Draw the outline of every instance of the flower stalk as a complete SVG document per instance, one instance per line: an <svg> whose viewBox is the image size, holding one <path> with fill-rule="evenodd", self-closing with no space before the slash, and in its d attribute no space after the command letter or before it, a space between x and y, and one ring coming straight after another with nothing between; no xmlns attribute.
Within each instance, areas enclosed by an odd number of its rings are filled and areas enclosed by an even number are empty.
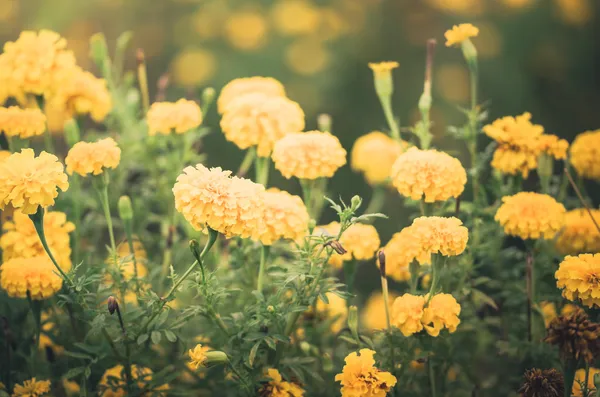
<svg viewBox="0 0 600 397"><path fill-rule="evenodd" d="M257 290L262 293L264 284L264 278L266 265L268 261L270 249L270 246L266 245L262 245L261 249L259 269L258 277L257 282Z"/></svg>

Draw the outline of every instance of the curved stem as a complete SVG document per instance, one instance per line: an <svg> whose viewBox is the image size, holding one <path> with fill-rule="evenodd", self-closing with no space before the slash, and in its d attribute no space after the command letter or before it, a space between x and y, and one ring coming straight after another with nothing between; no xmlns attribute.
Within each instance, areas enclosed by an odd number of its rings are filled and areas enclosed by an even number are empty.
<svg viewBox="0 0 600 397"><path fill-rule="evenodd" d="M237 172L236 171L236 175L240 177L244 177L248 172L252 165L255 157L256 155L256 150L253 146L252 148L248 149L244 158Z"/></svg>
<svg viewBox="0 0 600 397"><path fill-rule="evenodd" d="M103 210L106 220L109 233L111 248L115 257L115 264L116 260L117 253L112 220L110 210L108 192L108 186L109 182L106 170L102 175L101 201L102 201Z"/></svg>
<svg viewBox="0 0 600 397"><path fill-rule="evenodd" d="M261 249L261 254L260 258L259 271L257 283L257 289L260 293L261 292L263 291L264 279L265 270L268 259L270 248L270 246L264 245L263 245Z"/></svg>
<svg viewBox="0 0 600 397"><path fill-rule="evenodd" d="M401 139L400 130L400 126L394 117L391 104L391 98L384 98L380 97L380 101L383 109L386 120L390 129L391 137L395 140L399 142Z"/></svg>
<svg viewBox="0 0 600 397"><path fill-rule="evenodd" d="M375 213L380 212L385 202L386 187L382 185L378 185L374 187L372 196L370 201L365 211L365 214Z"/></svg>

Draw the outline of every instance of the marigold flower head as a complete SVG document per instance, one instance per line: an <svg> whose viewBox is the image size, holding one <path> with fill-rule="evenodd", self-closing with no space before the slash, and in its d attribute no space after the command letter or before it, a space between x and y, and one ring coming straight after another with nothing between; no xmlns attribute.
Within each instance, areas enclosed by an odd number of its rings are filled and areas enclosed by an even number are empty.
<svg viewBox="0 0 600 397"><path fill-rule="evenodd" d="M552 320L548 326L545 342L553 345L557 345L560 351L561 359L566 360L578 360L582 359L588 363L592 363L600 352L600 324L591 321L586 312L582 308L578 308L569 314L564 314Z"/></svg>
<svg viewBox="0 0 600 397"><path fill-rule="evenodd" d="M10 151L6 150L0 150L0 163L2 162L9 157L12 153Z"/></svg>
<svg viewBox="0 0 600 397"><path fill-rule="evenodd" d="M264 215L264 231L260 238L261 242L266 245L270 245L280 239L288 239L298 241L305 237L308 231L309 215L303 201L300 197L293 195L275 188L270 188L263 194L265 208Z"/></svg>
<svg viewBox="0 0 600 397"><path fill-rule="evenodd" d="M417 258L421 252L421 243L418 235L410 227L406 227L399 232L394 234L390 240L383 249L386 256L386 274L398 282L410 280L411 275L409 269L411 262ZM429 264L424 262L421 264Z"/></svg>
<svg viewBox="0 0 600 397"><path fill-rule="evenodd" d="M0 163L0 209L4 209L7 204L11 204L15 208L19 208L24 214L34 214L40 205L44 208L54 204L54 200L58 195L58 188L65 192L68 188L68 177L64 172L64 168L55 155L43 152L36 158L33 149L23 149L22 151L13 154Z"/></svg>
<svg viewBox="0 0 600 397"><path fill-rule="evenodd" d="M4 262L0 267L0 286L6 291L9 296L19 298L26 298L29 292L32 300L40 300L49 298L59 291L62 287L63 280L57 273L56 269L47 255L28 258L15 258Z"/></svg>
<svg viewBox="0 0 600 397"><path fill-rule="evenodd" d="M320 299L317 301L316 310L318 314L322 314L328 319L335 319L331 325L331 333L337 333L343 329L346 325L346 321L348 313L347 302L346 300L333 293L329 292L325 294L329 302L326 303Z"/></svg>
<svg viewBox="0 0 600 397"><path fill-rule="evenodd" d="M376 397L385 397L390 390L396 385L397 379L391 373L379 370L375 365L374 356L376 352L369 349L361 349L359 353L353 352L346 356L342 373L336 375L335 381L341 383L341 391L342 397L353 397L357 396Z"/></svg>
<svg viewBox="0 0 600 397"><path fill-rule="evenodd" d="M259 397L303 397L305 392L301 386L294 382L284 381L278 370L273 368L266 369L265 377L269 378L271 380L261 387L258 393Z"/></svg>
<svg viewBox="0 0 600 397"><path fill-rule="evenodd" d="M78 142L70 149L65 160L67 172L72 176L73 172L85 177L90 174L97 175L102 174L106 168L110 168L114 169L119 165L121 157L121 150L113 139L109 137L95 142Z"/></svg>
<svg viewBox="0 0 600 397"><path fill-rule="evenodd" d="M196 102L182 98L175 102L156 102L151 105L147 115L147 119L149 130L149 135L153 136L159 133L165 135L169 135L173 130L178 134L182 134L190 130L198 127L202 122L203 115L201 110Z"/></svg>
<svg viewBox="0 0 600 397"><path fill-rule="evenodd" d="M407 293L395 299L391 309L391 325L399 329L404 336L410 336L423 330L423 325L421 321L424 313L425 299L423 296L416 296Z"/></svg>
<svg viewBox="0 0 600 397"><path fill-rule="evenodd" d="M554 397L563 396L565 387L563 375L555 369L548 369L542 370L533 368L535 369L526 370L524 376L525 382L519 390L520 396L525 397Z"/></svg>
<svg viewBox="0 0 600 397"><path fill-rule="evenodd" d="M383 184L387 182L390 177L392 167L396 160L402 152L408 148L408 143L404 141L398 142L382 132L374 131L357 139L354 144L351 154L351 166L354 171L362 172L368 183L372 185Z"/></svg>
<svg viewBox="0 0 600 397"><path fill-rule="evenodd" d="M580 175L585 178L596 180L600 180L600 164L597 159L600 158L600 130L595 131L589 131L579 134L575 139L571 146L570 153L570 162L577 172Z"/></svg>
<svg viewBox="0 0 600 397"><path fill-rule="evenodd" d="M422 264L426 264L431 263L431 254L440 254L444 256L455 256L459 255L465 250L468 240L468 229L462 225L462 221L454 217L440 217L433 216L429 217L420 217L415 219L410 227L410 231L416 235L419 241L420 247L420 251L415 258Z"/></svg>
<svg viewBox="0 0 600 397"><path fill-rule="evenodd" d="M22 109L16 106L7 107L0 107L0 131L3 131L8 138L17 136L23 139L32 138L30 137L41 135L44 133L46 126L46 117L40 110L35 108L31 109Z"/></svg>
<svg viewBox="0 0 600 397"><path fill-rule="evenodd" d="M434 150L421 150L413 146L399 156L393 166L391 171L392 183L397 189L399 193L414 200L419 200L424 197L425 202L445 201L452 197L456 198L463 192L467 179L466 172L459 160L445 153Z"/></svg>
<svg viewBox="0 0 600 397"><path fill-rule="evenodd" d="M592 209L591 211L593 219L585 208L581 208L568 211L565 216L565 222L564 227L560 232L556 241L556 247L560 253L565 254L593 253L600 252L600 231L598 231L593 221L600 222L600 210Z"/></svg>
<svg viewBox="0 0 600 397"><path fill-rule="evenodd" d="M600 369L592 367L589 367L589 373L587 383L587 389L590 394L584 396L582 386L585 382L586 376L586 370L582 368L576 371L571 394L574 397L588 397L594 394L596 390L595 383L594 379L597 374L600 374Z"/></svg>
<svg viewBox="0 0 600 397"><path fill-rule="evenodd" d="M32 221L28 216L19 211L15 211L11 220L7 222L3 225L4 232L0 237L0 247L2 250L2 257L3 261L7 261L11 259L20 258L24 259L47 255L41 243ZM74 224L68 221L65 213L56 211L47 211L44 216L44 231L49 248L64 271L69 271L71 267L71 250L69 233L75 230Z"/></svg>
<svg viewBox="0 0 600 397"><path fill-rule="evenodd" d="M51 382L47 380L43 381L38 381L34 376L32 379L24 381L23 385L15 384L12 396L15 397L21 396L26 397L37 397L42 396L50 392L50 388Z"/></svg>
<svg viewBox="0 0 600 397"><path fill-rule="evenodd" d="M381 292L376 292L371 295L366 302L364 308L361 313L361 319L364 326L371 330L378 330L385 329L387 326L385 315L385 302ZM388 304L391 308L391 305L397 296L394 292L390 292L388 298L389 299Z"/></svg>
<svg viewBox="0 0 600 397"><path fill-rule="evenodd" d="M178 178L173 188L176 208L196 230L201 230L208 226L228 237L239 236L243 238L260 236L263 232L264 224L264 186L243 178L231 177L231 171L224 171L220 168L207 168L200 163L194 167L186 167Z"/></svg>
<svg viewBox="0 0 600 397"><path fill-rule="evenodd" d="M506 196L502 198L503 203L498 210L495 216L495 220L503 227L506 234L519 237L523 239L536 239L540 238L549 239L553 238L558 231L563 227L565 220L565 210L564 206L548 195L531 192L520 192L512 196Z"/></svg>
<svg viewBox="0 0 600 397"><path fill-rule="evenodd" d="M202 346L202 344L197 344L193 349L189 349L188 354L190 358L190 364L192 368L197 369L202 366L204 366L205 362L207 358L206 353L210 348L206 346Z"/></svg>
<svg viewBox="0 0 600 397"><path fill-rule="evenodd" d="M107 264L114 266L118 266L121 273L121 277L126 281L130 280L135 276L136 268L137 267L137 278L143 278L147 275L148 271L146 264L147 264L147 253L143 245L139 239L134 238L132 243L134 252L132 253L128 242L126 241L120 243L117 248L117 263L115 264L113 255L109 255L106 261Z"/></svg>
<svg viewBox="0 0 600 397"><path fill-rule="evenodd" d="M469 39L472 37L476 37L479 33L479 29L473 25L468 23L463 23L465 24L454 25L452 29L446 31L444 35L446 39L445 45L448 47L460 44L464 41Z"/></svg>
<svg viewBox="0 0 600 397"><path fill-rule="evenodd" d="M346 253L342 255L335 253L330 257L329 263L336 268L342 268L343 262L355 259L361 261L368 260L374 257L376 252L380 246L380 239L377 231L374 226L360 223L355 223L344 231L339 241ZM322 234L326 234L334 237L338 235L340 230L341 225L337 222L331 222L330 224L317 227L315 231Z"/></svg>
<svg viewBox="0 0 600 397"><path fill-rule="evenodd" d="M120 364L106 370L100 380L98 385L99 395L103 397L124 397L128 395L126 390L125 371L123 366ZM133 381L136 382L140 390L146 389L152 380L153 371L148 368L135 365L131 365L131 370ZM167 390L169 390L169 385L166 384L155 387L139 395L144 397L157 396L167 396Z"/></svg>
<svg viewBox="0 0 600 397"><path fill-rule="evenodd" d="M278 80L268 77L254 76L256 77L242 78L234 79L225 85L222 90L217 101L217 106L219 114L223 114L226 110L231 102L240 97L247 94L259 93L271 96L276 96L285 97L286 94L283 86Z"/></svg>
<svg viewBox="0 0 600 397"><path fill-rule="evenodd" d="M392 70L399 67L399 63L395 61L385 61L381 62L373 63L368 63L369 68L372 69L375 74L383 73L382 74L388 73Z"/></svg>
<svg viewBox="0 0 600 397"><path fill-rule="evenodd" d="M589 307L600 307L600 253L598 254L581 254L577 256L567 256L560 265L555 274L557 281L557 287L562 290L563 297L572 301L580 300L585 305Z"/></svg>
<svg viewBox="0 0 600 397"><path fill-rule="evenodd" d="M315 179L323 177L328 178L332 177L337 170L346 163L346 152L341 145L338 138L326 132L314 131L300 133L290 133L275 143L272 157L275 166L281 173L286 178L296 177L300 179Z"/></svg>
<svg viewBox="0 0 600 397"><path fill-rule="evenodd" d="M459 316L461 311L461 306L452 295L443 293L434 295L428 303L426 308L424 309L421 321L428 334L432 336L437 337L443 328L447 328L450 333L455 332L460 322Z"/></svg>
<svg viewBox="0 0 600 397"><path fill-rule="evenodd" d="M226 139L234 143L241 149L246 149L256 146L258 157L269 157L276 142L289 133L302 131L305 126L305 116L303 111L297 103L283 96L274 96L261 93L254 93L241 96L231 101L222 117L220 125Z"/></svg>
<svg viewBox="0 0 600 397"><path fill-rule="evenodd" d="M557 313L556 306L553 302L547 301L542 301L539 305L540 310L541 310L544 321L546 328L547 328L553 319L557 317Z"/></svg>

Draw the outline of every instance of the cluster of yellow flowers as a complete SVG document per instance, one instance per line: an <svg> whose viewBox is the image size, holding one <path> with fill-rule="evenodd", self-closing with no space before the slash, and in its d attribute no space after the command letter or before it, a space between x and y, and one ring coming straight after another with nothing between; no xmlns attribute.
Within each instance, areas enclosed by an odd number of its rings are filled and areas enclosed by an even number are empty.
<svg viewBox="0 0 600 397"><path fill-rule="evenodd" d="M50 391L51 382L46 380L42 381L38 381L35 376L32 379L24 381L22 386L19 384L15 385L12 396L15 397L23 396L24 397L39 397L44 395Z"/></svg>
<svg viewBox="0 0 600 397"><path fill-rule="evenodd" d="M4 132L8 138L16 136L25 139L44 134L46 123L46 116L38 109L22 109L16 106L7 107L0 107L0 131Z"/></svg>
<svg viewBox="0 0 600 397"><path fill-rule="evenodd" d="M442 329L447 328L450 333L455 332L460 322L459 316L461 309L460 305L452 295L443 293L437 294L433 296L429 300L429 296L417 296L407 293L395 299L392 306L391 313L391 321L392 325L400 330L405 336L409 336L424 330L431 336L437 337Z"/></svg>
<svg viewBox="0 0 600 397"><path fill-rule="evenodd" d="M343 397L364 396L381 397L385 397L390 390L396 385L397 381L396 377L388 372L379 370L375 365L374 355L375 351L368 349L360 349L359 354L355 352L349 354L345 359L345 365L341 373L336 375L335 380L341 383L341 392Z"/></svg>
<svg viewBox="0 0 600 397"><path fill-rule="evenodd" d="M341 268L344 262L354 259L361 261L369 260L374 257L375 253L380 248L380 241L378 233L375 227L371 225L357 223L352 225L342 233L339 242L347 252L343 254L334 253L329 259L329 263L337 269ZM321 235L326 235L335 237L339 234L341 226L339 223L334 221L326 225L319 226L315 229L315 233Z"/></svg>
<svg viewBox="0 0 600 397"><path fill-rule="evenodd" d="M370 133L360 137L354 143L351 154L351 165L353 170L359 172L363 173L367 182L372 185L387 184L390 178L393 165L403 151L407 149L409 145L405 140L399 142L391 138L390 136L379 131L374 131Z"/></svg>
<svg viewBox="0 0 600 397"><path fill-rule="evenodd" d="M184 99L180 99L175 103L167 102L154 102L147 113L148 132L151 137L157 134L169 135L173 131L178 134L182 134L199 126L202 122L202 112L199 106L193 101Z"/></svg>
<svg viewBox="0 0 600 397"><path fill-rule="evenodd" d="M580 208L566 212L564 227L560 232L556 241L556 248L563 254L595 253L600 251L600 231L597 230L592 218L586 209ZM600 220L600 210L594 209L590 211L595 220Z"/></svg>
<svg viewBox="0 0 600 397"><path fill-rule="evenodd" d="M121 156L121 151L116 142L111 138L105 138L95 142L78 142L70 149L65 160L66 168L69 175L72 175L74 172L84 177L90 174L95 175L99 175L107 168L116 168L120 162Z"/></svg>
<svg viewBox="0 0 600 397"><path fill-rule="evenodd" d="M128 395L126 388L125 376L124 375L125 371L124 366L120 364L106 370L102 376L98 385L99 391L99 395L103 397L124 397ZM146 390L152 380L153 371L146 367L141 367L134 364L131 367L131 372L133 380L141 390ZM150 392L151 395L159 397L160 396L166 396L169 389L169 384L165 384L154 387Z"/></svg>
<svg viewBox="0 0 600 397"><path fill-rule="evenodd" d="M52 296L62 288L63 279L56 273L56 269L47 255L29 258L16 258L4 261L1 267L0 278L0 284L10 297L25 298L29 295L31 299L38 300L46 299Z"/></svg>
<svg viewBox="0 0 600 397"><path fill-rule="evenodd" d="M583 177L596 180L600 180L600 166L598 159L600 156L600 130L589 131L579 134L571 145L570 152L570 162L573 166L579 175Z"/></svg>
<svg viewBox="0 0 600 397"><path fill-rule="evenodd" d="M258 395L260 396L283 397L303 397L305 393L304 389L296 382L292 382L284 381L283 378L277 369L271 368L266 370L265 377L270 380L260 388Z"/></svg>
<svg viewBox="0 0 600 397"><path fill-rule="evenodd" d="M591 307L600 307L600 254L581 254L577 256L567 256L560 265L555 274L557 281L557 287L561 289L564 297L572 301L580 300L585 305Z"/></svg>
<svg viewBox="0 0 600 397"><path fill-rule="evenodd" d="M309 219L309 215L305 205L301 198L284 191L274 188L270 188L263 194L265 208L264 217L264 225L263 232L260 236L261 242L266 245L271 245L276 241L282 239L287 239L299 242L302 238L306 236Z"/></svg>

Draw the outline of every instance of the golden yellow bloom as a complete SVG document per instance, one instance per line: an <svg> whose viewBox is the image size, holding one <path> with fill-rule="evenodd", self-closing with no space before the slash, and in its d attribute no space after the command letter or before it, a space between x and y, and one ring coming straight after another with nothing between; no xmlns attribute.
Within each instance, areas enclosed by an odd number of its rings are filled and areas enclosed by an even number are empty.
<svg viewBox="0 0 600 397"><path fill-rule="evenodd" d="M600 252L600 231L597 230L592 219L585 208L570 210L566 214L564 227L559 234L556 243L556 247L560 253L565 254L593 253ZM600 210L592 209L591 212L596 222L600 222Z"/></svg>
<svg viewBox="0 0 600 397"><path fill-rule="evenodd" d="M123 241L118 245L117 250L118 259L117 264L121 273L121 277L126 281L132 279L135 275L135 266L137 266L137 278L143 278L147 275L148 271L146 264L147 264L147 254L143 245L139 239L135 238L133 240L133 247L134 253L132 255L128 241ZM107 264L114 265L113 255L109 255L106 261Z"/></svg>
<svg viewBox="0 0 600 397"><path fill-rule="evenodd" d="M73 172L85 177L90 174L97 175L103 173L105 169L110 168L114 169L119 165L121 156L121 150L113 139L109 137L95 142L78 142L70 149L65 160L67 172L72 176Z"/></svg>
<svg viewBox="0 0 600 397"><path fill-rule="evenodd" d="M278 370L273 368L266 369L265 377L272 379L266 384L261 387L258 393L259 396L270 397L300 397L304 396L305 390L296 383L284 381Z"/></svg>
<svg viewBox="0 0 600 397"><path fill-rule="evenodd" d="M458 25L454 25L452 29L446 31L444 35L446 39L445 45L448 47L461 44L462 42L471 38L472 37L476 37L479 33L479 29L471 24L467 23Z"/></svg>
<svg viewBox="0 0 600 397"><path fill-rule="evenodd" d="M203 115L201 110L196 102L181 98L176 103L168 102L157 102L153 103L148 112L147 119L149 130L149 135L153 136L159 133L165 135L169 135L173 130L178 134L182 134L199 126L202 122Z"/></svg>
<svg viewBox="0 0 600 397"><path fill-rule="evenodd" d="M186 167L178 178L173 188L176 208L196 230L201 230L208 226L228 237L239 236L243 238L260 236L264 227L263 216L265 206L263 197L264 186L243 178L231 177L231 171L224 171L220 168L207 168L200 163L194 167Z"/></svg>
<svg viewBox="0 0 600 397"><path fill-rule="evenodd" d="M63 351L64 353L64 347L56 344L52 338L48 335L45 333L41 333L40 335L39 348L40 350L45 351L48 349L52 350L53 353L57 355L62 353Z"/></svg>
<svg viewBox="0 0 600 397"><path fill-rule="evenodd" d="M409 269L410 264L421 252L421 243L418 235L409 227L405 227L399 232L394 234L390 240L383 249L386 257L386 274L393 279L400 282L410 280L411 275ZM424 262L421 264L428 264Z"/></svg>
<svg viewBox="0 0 600 397"><path fill-rule="evenodd" d="M67 190L69 185L67 176L64 172L64 168L56 156L42 151L39 157L35 157L33 149L24 149L19 153L15 153L0 163L0 209L4 209L7 204L11 204L15 208L20 208L24 214L33 214L37 211L39 206L46 207L54 205L54 200L58 195L58 187L63 191Z"/></svg>
<svg viewBox="0 0 600 397"><path fill-rule="evenodd" d="M351 154L351 166L354 171L362 172L368 183L372 185L381 184L385 184L390 177L391 170L394 163L401 153L408 148L408 143L404 141L398 142L382 132L374 131L357 139L354 144Z"/></svg>
<svg viewBox="0 0 600 397"><path fill-rule="evenodd" d="M30 137L41 135L44 133L46 126L46 116L38 109L22 109L16 106L7 107L0 107L0 131L3 131L8 138L17 136L23 139L32 138Z"/></svg>
<svg viewBox="0 0 600 397"><path fill-rule="evenodd" d="M5 290L9 296L19 298L26 298L28 292L33 300L38 300L47 299L59 291L62 287L63 282L61 277L57 275L57 270L47 255L30 258L17 258L6 261L0 266L0 286Z"/></svg>
<svg viewBox="0 0 600 397"><path fill-rule="evenodd" d="M396 385L397 379L391 373L379 370L375 365L374 355L375 351L368 349L360 349L360 356L355 352L350 353L345 359L345 365L341 373L336 375L335 381L341 383L341 391L342 397L356 397L360 396L371 397L385 397L390 390Z"/></svg>
<svg viewBox="0 0 600 397"><path fill-rule="evenodd" d="M423 325L421 321L424 312L425 300L424 296L416 296L407 293L395 299L391 309L391 325L399 329L404 336L409 336L414 334L423 330Z"/></svg>
<svg viewBox="0 0 600 397"><path fill-rule="evenodd" d="M254 93L260 93L272 96L278 96L285 97L285 90L283 86L278 80L268 77L254 76L256 77L242 78L234 79L225 85L222 90L217 101L217 105L219 114L223 114L232 101L244 95Z"/></svg>
<svg viewBox="0 0 600 397"><path fill-rule="evenodd" d="M399 67L399 63L394 61L383 61L385 62L372 63L368 63L369 68L374 72L375 78L380 78L385 77L390 75L392 70Z"/></svg>
<svg viewBox="0 0 600 397"><path fill-rule="evenodd" d="M440 217L433 216L429 217L420 217L415 219L410 227L410 231L415 234L419 241L419 251L416 257L420 264L426 264L431 263L431 254L440 254L444 256L455 256L459 255L465 250L468 240L468 229L462 225L462 221L454 217Z"/></svg>
<svg viewBox="0 0 600 397"><path fill-rule="evenodd" d="M581 385L585 383L586 373L586 369L578 369L575 373L575 379L573 383L572 392L572 397L589 397L596 390L594 382L594 377L596 374L600 374L600 369L590 367L589 372L587 386L589 392L588 396L584 396L583 391Z"/></svg>
<svg viewBox="0 0 600 397"><path fill-rule="evenodd" d="M70 380L63 378L62 381L62 385L65 390L67 394L67 396L79 396L80 394L80 387L78 383L76 381Z"/></svg>
<svg viewBox="0 0 600 397"><path fill-rule="evenodd" d="M563 226L565 221L565 210L564 206L548 195L531 192L520 192L512 196L506 196L502 198L503 203L498 210L495 216L495 220L504 227L505 234L519 237L523 239L536 239L541 238L548 239L552 239Z"/></svg>
<svg viewBox="0 0 600 397"><path fill-rule="evenodd" d="M2 162L9 157L12 153L10 151L4 150L0 150L0 163Z"/></svg>
<svg viewBox="0 0 600 397"><path fill-rule="evenodd" d="M561 289L563 297L572 301L580 300L585 305L589 307L596 307L600 306L600 254L582 254L577 256L567 256L560 265L555 274L557 281L557 287Z"/></svg>
<svg viewBox="0 0 600 397"><path fill-rule="evenodd" d="M127 396L125 377L125 371L123 366L119 364L105 371L98 385L99 395L103 397L123 397ZM140 390L146 388L152 380L153 371L148 368L135 365L131 365L132 378L137 384ZM167 391L170 385L164 384L140 394L140 396L148 397L153 396L157 397L162 396L167 396Z"/></svg>
<svg viewBox="0 0 600 397"><path fill-rule="evenodd" d="M578 310L580 309L578 305L568 303L564 305L560 312L561 316L568 316L574 313Z"/></svg>
<svg viewBox="0 0 600 397"><path fill-rule="evenodd" d="M2 250L2 257L3 261L7 261L11 259L20 258L26 259L38 256L45 256L46 253L41 243L32 221L28 216L19 211L15 211L12 220L7 222L3 225L4 232L0 238L0 247ZM44 231L49 248L64 271L69 271L71 267L71 250L69 233L75 230L74 224L68 221L65 213L54 211L45 212L44 219Z"/></svg>
<svg viewBox="0 0 600 397"><path fill-rule="evenodd" d="M203 367L205 362L207 358L206 353L210 348L206 346L202 346L202 344L197 344L193 349L189 349L188 354L190 358L190 363L191 367L197 370L199 367Z"/></svg>
<svg viewBox="0 0 600 397"><path fill-rule="evenodd" d="M542 301L539 305L544 319L545 327L549 327L548 326L553 319L557 317L557 313L556 306L553 302L546 301Z"/></svg>
<svg viewBox="0 0 600 397"><path fill-rule="evenodd" d="M318 299L316 307L317 313L324 315L327 319L334 320L331 326L331 333L337 333L343 329L346 325L347 313L348 315L347 301L334 293L328 292L326 295L329 303L326 303L320 299Z"/></svg>
<svg viewBox="0 0 600 397"><path fill-rule="evenodd" d="M12 397L16 397L20 396L27 397L35 397L42 396L50 392L50 388L51 382L46 380L47 381L38 381L35 377L31 379L24 381L23 385L17 384L14 387Z"/></svg>
<svg viewBox="0 0 600 397"><path fill-rule="evenodd" d="M422 150L412 147L400 155L392 167L391 175L393 184L397 189L399 193L414 200L419 200L424 196L425 202L445 201L452 197L456 198L463 192L467 179L466 172L459 160L445 153L434 150Z"/></svg>
<svg viewBox="0 0 600 397"><path fill-rule="evenodd" d="M570 153L570 162L577 172L580 175L585 178L596 180L600 180L600 164L597 159L600 158L600 130L595 131L589 131L579 134L575 139L571 146Z"/></svg>
<svg viewBox="0 0 600 397"><path fill-rule="evenodd" d="M315 179L323 177L328 178L332 177L338 169L346 163L346 152L341 145L338 138L326 132L312 131L301 133L290 133L275 143L272 157L275 166L281 173L286 178L296 177L300 179Z"/></svg>
<svg viewBox="0 0 600 397"><path fill-rule="evenodd" d="M330 258L329 263L336 268L342 268L343 262L355 259L361 261L368 260L373 258L381 243L377 230L371 225L356 223L347 228L342 235L339 241L346 251L346 254L341 255L334 252ZM318 234L336 237L339 233L341 225L337 222L331 222L330 224L318 227L314 230Z"/></svg>
<svg viewBox="0 0 600 397"><path fill-rule="evenodd" d="M428 334L432 336L437 337L443 328L447 328L450 333L455 332L460 322L459 316L461 311L461 306L451 294L440 293L432 297L423 312L423 315L421 321Z"/></svg>
<svg viewBox="0 0 600 397"><path fill-rule="evenodd" d="M221 127L226 139L236 144L239 148L244 150L256 146L258 157L269 157L275 143L289 133L302 131L305 127L304 112L297 103L283 96L275 96L262 93L254 93L241 96L230 101L220 123Z"/></svg>
<svg viewBox="0 0 600 397"><path fill-rule="evenodd" d="M287 239L299 241L307 235L308 231L309 214L301 198L275 188L270 188L264 194L264 231L260 236L261 242L266 245L270 245L280 239Z"/></svg>
<svg viewBox="0 0 600 397"><path fill-rule="evenodd" d="M361 312L361 319L364 326L371 330L378 330L387 328L385 309L385 303L381 292L374 292L368 299L365 304L364 308ZM389 299L388 303L390 307L397 296L394 292L390 292L388 297Z"/></svg>

